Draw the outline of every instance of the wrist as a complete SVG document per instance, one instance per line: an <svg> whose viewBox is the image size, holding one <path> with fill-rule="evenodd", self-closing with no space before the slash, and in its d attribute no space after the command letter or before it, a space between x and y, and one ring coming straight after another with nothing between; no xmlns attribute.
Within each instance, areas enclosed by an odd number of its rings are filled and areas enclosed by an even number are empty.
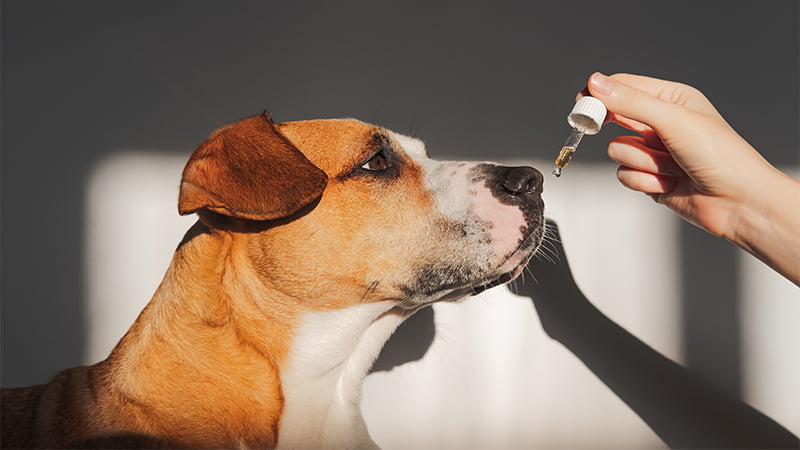
<svg viewBox="0 0 800 450"><path fill-rule="evenodd" d="M729 234L722 236L750 253L796 284L800 284L800 219L800 182L768 165L767 173L754 176L753 180L758 180L757 186L750 190L739 206Z"/></svg>

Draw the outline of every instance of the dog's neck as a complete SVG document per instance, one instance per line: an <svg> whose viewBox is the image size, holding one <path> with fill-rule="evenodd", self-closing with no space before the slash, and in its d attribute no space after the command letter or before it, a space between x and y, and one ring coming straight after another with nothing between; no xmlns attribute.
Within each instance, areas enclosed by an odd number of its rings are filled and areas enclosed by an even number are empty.
<svg viewBox="0 0 800 450"><path fill-rule="evenodd" d="M397 327L407 316L386 303L370 303L330 312L307 313L301 320L286 369L281 374L286 402L279 441L280 447L293 448L370 448L375 447L368 434L360 412L360 400L361 384L386 340Z"/></svg>
<svg viewBox="0 0 800 450"><path fill-rule="evenodd" d="M329 312L306 312L276 297L279 293L267 290L244 261L231 237L196 226L192 237L181 245L161 285L148 306L105 363L118 374L116 390L133 405L143 403L143 408L129 406L140 423L150 423L154 426L141 431L157 433L161 421L184 421L168 429L187 429L184 441L190 445L305 448L336 447L373 447L360 414L361 383L388 337L407 316L389 302L367 303ZM160 392L172 392L171 398L180 400L181 405L153 403ZM202 429L218 435L203 436Z"/></svg>

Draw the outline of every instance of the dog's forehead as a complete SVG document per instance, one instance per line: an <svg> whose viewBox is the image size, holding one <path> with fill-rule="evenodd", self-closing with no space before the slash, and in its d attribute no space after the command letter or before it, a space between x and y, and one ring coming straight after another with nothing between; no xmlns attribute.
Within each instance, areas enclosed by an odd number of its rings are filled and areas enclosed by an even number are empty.
<svg viewBox="0 0 800 450"><path fill-rule="evenodd" d="M428 158L427 152L423 141L418 139L387 130L388 134L396 141L409 156L416 160Z"/></svg>
<svg viewBox="0 0 800 450"><path fill-rule="evenodd" d="M337 173L356 163L364 152L368 143L380 128L352 119L322 119L302 121L279 123L279 131L301 151L310 161L330 175Z"/></svg>
<svg viewBox="0 0 800 450"><path fill-rule="evenodd" d="M415 160L427 157L422 141L373 125L354 119L320 119L304 121L288 122L278 124L279 131L311 160L316 165L330 174L337 173L350 168L367 156L370 150L370 145L376 142L375 136L386 136L400 146L402 150Z"/></svg>

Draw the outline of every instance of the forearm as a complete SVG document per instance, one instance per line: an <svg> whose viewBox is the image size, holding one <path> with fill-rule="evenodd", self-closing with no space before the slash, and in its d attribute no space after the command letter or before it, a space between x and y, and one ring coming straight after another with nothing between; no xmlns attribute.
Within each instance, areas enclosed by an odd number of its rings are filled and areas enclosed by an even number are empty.
<svg viewBox="0 0 800 450"><path fill-rule="evenodd" d="M738 245L800 287L800 182L770 166L771 173L767 177L755 179L759 186L751 191L758 197L745 202L734 232L731 236L726 236L729 240Z"/></svg>

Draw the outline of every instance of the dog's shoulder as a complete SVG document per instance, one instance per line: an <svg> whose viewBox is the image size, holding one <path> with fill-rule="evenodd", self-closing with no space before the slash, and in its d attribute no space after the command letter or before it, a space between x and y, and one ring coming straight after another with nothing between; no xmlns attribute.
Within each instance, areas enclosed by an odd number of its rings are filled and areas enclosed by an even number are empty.
<svg viewBox="0 0 800 450"><path fill-rule="evenodd" d="M80 412L90 409L89 400L90 396L86 382L88 367L76 367L59 372L49 383L27 387L2 389L1 406L1 420L2 428L0 448L26 448L42 446L58 446L70 439L69 430L75 429L75 421L82 421L86 419ZM58 437L58 442L41 442L43 436Z"/></svg>
<svg viewBox="0 0 800 450"><path fill-rule="evenodd" d="M26 448L32 445L34 429L32 425L36 422L37 410L36 406L46 388L46 384L37 386L14 388L2 388L0 396L0 448Z"/></svg>

